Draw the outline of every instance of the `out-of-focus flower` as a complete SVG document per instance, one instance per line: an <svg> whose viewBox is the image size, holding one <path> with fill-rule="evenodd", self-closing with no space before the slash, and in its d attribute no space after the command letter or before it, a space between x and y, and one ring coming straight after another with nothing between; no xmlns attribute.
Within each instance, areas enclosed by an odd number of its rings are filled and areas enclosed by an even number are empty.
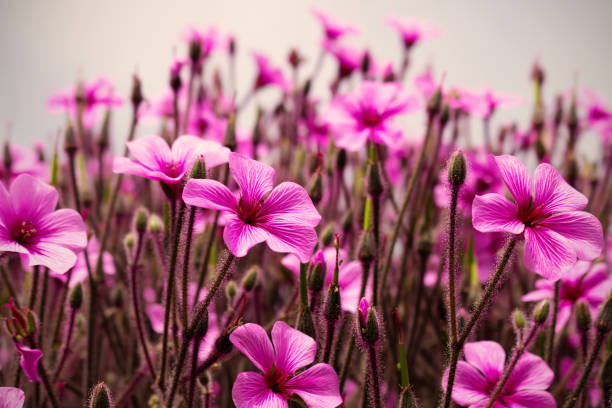
<svg viewBox="0 0 612 408"><path fill-rule="evenodd" d="M25 394L21 389L13 387L0 387L0 408L22 408L24 404L25 398Z"/></svg>
<svg viewBox="0 0 612 408"><path fill-rule="evenodd" d="M434 93L438 87L438 85L435 81L433 76L433 72L431 68L427 68L424 72L420 74L415 76L413 80L413 84L416 89L423 99L427 101Z"/></svg>
<svg viewBox="0 0 612 408"><path fill-rule="evenodd" d="M280 68L278 68L272 65L267 57L259 53L252 53L257 66L257 74L253 89L257 90L269 85L277 85L282 91L287 92L291 89L291 85L289 82L284 76Z"/></svg>
<svg viewBox="0 0 612 408"><path fill-rule="evenodd" d="M38 363L41 358L43 354L41 350L37 349L33 349L22 344L16 341L14 341L15 346L21 357L20 363L27 378L32 382L40 382L40 379L38 375Z"/></svg>
<svg viewBox="0 0 612 408"><path fill-rule="evenodd" d="M359 30L353 26L343 22L332 16L316 9L313 9L313 13L315 16L321 23L323 27L325 35L325 40L328 42L333 42L345 35L350 34L355 34L359 33Z"/></svg>
<svg viewBox="0 0 612 408"><path fill-rule="evenodd" d="M227 51L229 44L229 37L221 34L215 27L210 27L205 30L200 30L194 27L189 27L184 36L184 41L189 45L196 43L200 46L200 63L207 58L216 50Z"/></svg>
<svg viewBox="0 0 612 408"><path fill-rule="evenodd" d="M339 393L339 384L337 374L329 364L319 363L295 375L296 371L313 363L315 359L317 346L315 340L299 331L290 327L282 321L277 321L271 331L272 342L261 326L249 323L235 329L230 336L231 341L263 374L252 372L242 372L237 377L232 390L233 401L239 408L287 407L287 400L296 393L310 408L323 408L339 406L343 401Z"/></svg>
<svg viewBox="0 0 612 408"><path fill-rule="evenodd" d="M47 104L51 113L57 113L65 111L71 119L76 122L79 109L82 109L82 122L84 126L88 128L94 125L97 118L97 108L111 108L121 105L123 100L114 94L113 85L107 78L101 77L94 80L80 83L75 87L68 88L54 92L50 97Z"/></svg>
<svg viewBox="0 0 612 408"><path fill-rule="evenodd" d="M22 174L13 181L8 190L0 183L0 247L0 251L18 253L26 266L43 265L57 273L64 273L76 264L77 254L87 245L87 238L82 217L75 211L71 209L62 209L56 210L58 199L58 193L55 188L27 174Z"/></svg>
<svg viewBox="0 0 612 408"><path fill-rule="evenodd" d="M312 202L305 189L301 186L292 182L284 182L274 187L275 170L269 166L236 153L230 153L229 158L230 171L240 189L239 199L223 184L215 180L205 179L189 180L183 192L183 199L187 204L208 209L223 211L226 221L224 232L224 241L232 253L238 257L244 257L252 246L265 241L272 251L293 253L303 262L308 262L318 239L314 227L319 224L321 217Z"/></svg>
<svg viewBox="0 0 612 408"><path fill-rule="evenodd" d="M127 147L133 158L119 157L114 159L113 168L114 172L134 175L148 178L152 180L158 180L170 186L180 183L191 169L194 162L199 156L203 156L207 169L227 162L230 150L216 142L203 140L194 136L184 135L176 139L170 148L164 139L152 134L127 143Z"/></svg>
<svg viewBox="0 0 612 408"><path fill-rule="evenodd" d="M499 93L487 87L480 93L476 94L476 98L470 98L470 107L466 110L472 115L480 118L487 119L499 108L510 108L519 106L525 103L525 98L519 95Z"/></svg>
<svg viewBox="0 0 612 408"><path fill-rule="evenodd" d="M340 249L338 255L340 264L338 277L339 277L338 283L340 287L341 305L344 311L354 312L358 305L362 281L362 264L358 261L349 261L348 255L345 250ZM336 259L336 251L334 247L329 247L315 254L315 260L320 253L323 257L325 264L325 284L323 290L326 290L332 282ZM281 264L298 276L300 272L300 266L299 259L294 255L288 255L281 260ZM366 296L371 297L371 283L366 288Z"/></svg>
<svg viewBox="0 0 612 408"><path fill-rule="evenodd" d="M86 281L88 277L88 272L84 254L84 252L80 252L77 256L76 262L74 266L69 284L69 287L74 287L77 283ZM87 247L89 257L91 265L96 265L97 263L100 251L100 247L97 238L94 236L89 239ZM115 266L111 253L105 251L103 255L103 270L106 275L115 275ZM52 271L51 275L63 281L67 279L67 274L59 274Z"/></svg>
<svg viewBox="0 0 612 408"><path fill-rule="evenodd" d="M392 16L387 18L387 24L398 31L406 48L410 48L419 42L430 39L436 38L443 34L443 30L427 20L414 17L402 18Z"/></svg>
<svg viewBox="0 0 612 408"><path fill-rule="evenodd" d="M612 110L607 105L602 97L594 91L588 88L584 88L582 94L582 98L580 98L579 103L585 108L587 115L587 124L593 129L599 133L604 143L608 143L612 138Z"/></svg>
<svg viewBox="0 0 612 408"><path fill-rule="evenodd" d="M0 180L10 183L21 174L28 174L43 181L47 181L49 177L49 172L47 166L39 159L39 155L34 149L7 141L1 154L2 160L0 163Z"/></svg>
<svg viewBox="0 0 612 408"><path fill-rule="evenodd" d="M392 83L382 83L363 81L355 92L337 96L324 113L324 118L330 125L336 144L340 147L350 151L356 151L362 149L368 140L388 146L393 146L400 140L402 132L401 128L393 122L394 117L402 113L407 113L418 109L419 105L416 98L404 94L400 85Z"/></svg>
<svg viewBox="0 0 612 408"><path fill-rule="evenodd" d="M493 193L475 197L472 209L472 220L474 228L482 232L505 232L516 235L521 233L525 240L525 251L524 258L526 267L547 279L557 280L575 264L576 260L592 260L599 256L603 247L603 237L602 226L596 217L582 210L588 202L587 198L568 184L551 165L544 163L539 165L535 171L533 187L531 178L524 164L514 156L505 155L494 157L505 184L514 199L514 203L500 194Z"/></svg>
<svg viewBox="0 0 612 408"><path fill-rule="evenodd" d="M351 75L356 70L360 68L364 52L353 47L347 45L336 43L330 43L324 47L329 53L335 57L338 63L338 78L345 78Z"/></svg>
<svg viewBox="0 0 612 408"><path fill-rule="evenodd" d="M588 383L585 387L588 391L588 395L587 406L599 407L603 398L602 392L602 388L598 385L596 376L591 376ZM564 378L571 371L576 359L565 356L560 359L560 369L559 378ZM576 370L570 377L566 385L566 390L571 391L576 386L580 376L580 371Z"/></svg>
<svg viewBox="0 0 612 408"><path fill-rule="evenodd" d="M479 341L481 342L466 343L464 347L465 361L458 362L452 395L452 399L459 405L473 408L486 406L490 398L502 376L506 355L500 344L492 341ZM492 408L540 408L557 407L554 398L546 389L550 386L554 378L554 373L541 358L526 351L519 359L514 368L495 403ZM442 387L446 389L448 378L448 368L442 378Z"/></svg>
<svg viewBox="0 0 612 408"><path fill-rule="evenodd" d="M571 315L572 310L578 301L585 300L590 307L592 319L595 319L598 314L598 309L601 303L605 301L612 288L612 279L607 272L607 264L603 263L592 264L585 261L579 261L560 279L559 292L559 301L557 322L556 329L558 331L565 327ZM522 300L527 302L538 301L547 298L552 299L554 296L554 283L547 280L539 280L535 282L536 290L523 295Z"/></svg>

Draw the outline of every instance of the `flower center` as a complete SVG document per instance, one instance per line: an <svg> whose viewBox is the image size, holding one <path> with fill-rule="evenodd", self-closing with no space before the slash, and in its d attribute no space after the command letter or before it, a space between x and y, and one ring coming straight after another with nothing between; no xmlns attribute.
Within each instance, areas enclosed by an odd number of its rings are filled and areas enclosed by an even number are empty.
<svg viewBox="0 0 612 408"><path fill-rule="evenodd" d="M182 165L173 161L171 162L167 162L165 165L165 174L169 176L170 177L175 177L179 176L182 171Z"/></svg>
<svg viewBox="0 0 612 408"><path fill-rule="evenodd" d="M362 121L365 127L375 127L379 125L381 123L382 119L380 114L375 110L371 108L370 108L363 110L362 117Z"/></svg>
<svg viewBox="0 0 612 408"><path fill-rule="evenodd" d="M568 300L574 303L579 300L582 296L582 291L580 286L580 280L574 284L566 284L561 287L561 295L560 293L562 299Z"/></svg>
<svg viewBox="0 0 612 408"><path fill-rule="evenodd" d="M11 230L11 237L13 241L15 241L24 246L33 242L36 236L37 231L33 224L29 221L22 221L21 223L17 222Z"/></svg>
<svg viewBox="0 0 612 408"><path fill-rule="evenodd" d="M532 227L540 223L546 219L550 215L543 211L542 207L540 206L532 208L531 203L527 206L523 206L519 208L518 215L519 220L523 222L527 227Z"/></svg>
<svg viewBox="0 0 612 408"><path fill-rule="evenodd" d="M288 392L285 385L288 377L281 372L277 370L273 367L270 371L265 374L264 380L266 387L275 393L281 395L286 398L290 397L290 393Z"/></svg>
<svg viewBox="0 0 612 408"><path fill-rule="evenodd" d="M245 223L251 225L255 225L258 223L263 222L263 218L260 210L263 204L263 200L257 203L253 204L246 202L241 198L239 202L238 209L238 214L240 219Z"/></svg>

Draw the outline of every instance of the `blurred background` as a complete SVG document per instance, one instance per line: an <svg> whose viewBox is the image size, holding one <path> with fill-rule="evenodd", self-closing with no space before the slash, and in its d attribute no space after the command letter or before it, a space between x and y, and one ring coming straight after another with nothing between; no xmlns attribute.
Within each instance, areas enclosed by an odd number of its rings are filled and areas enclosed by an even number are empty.
<svg viewBox="0 0 612 408"><path fill-rule="evenodd" d="M204 28L213 25L222 32L234 35L237 41L237 80L239 101L251 86L255 69L251 53L260 50L289 75L287 56L290 48L296 47L308 58L304 74L311 72L322 36L321 26L311 13L313 6L359 27L362 34L353 40L354 44L369 48L377 61L400 63L401 47L398 34L384 22L389 15L425 17L445 29L441 37L418 45L413 54L406 84L410 90L413 77L431 64L437 77L445 73L445 84L477 90L486 85L500 92L520 93L529 101L524 107L497 112L493 124L515 119L525 127L530 118L532 91L529 75L532 64L538 58L547 73L544 94L550 110L557 93L570 90L574 85L591 87L612 102L612 24L612 2L606 0L581 2L552 0L503 2L486 0L465 2L388 0L368 1L341 0L331 1L266 0L256 1L192 1L168 2L145 0L114 0L99 2L60 0L0 1L0 111L1 139L26 144L39 140L51 147L64 123L64 116L48 114L46 103L50 94L59 88L73 85L78 79L87 80L102 75L114 82L118 95L129 99L132 73L139 72L146 97L157 98L167 89L168 69L174 55L185 55L186 46L182 39L188 25ZM118 143L126 138L131 107L127 103L117 110L113 118L113 134ZM596 155L600 147L596 137L583 139L583 150ZM337 68L329 57L324 64L323 75L330 79ZM322 80L314 91L326 100L329 95ZM219 53L217 67L227 71L227 58ZM252 103L242 119L248 127L254 110ZM422 120L420 116L408 131L419 134Z"/></svg>

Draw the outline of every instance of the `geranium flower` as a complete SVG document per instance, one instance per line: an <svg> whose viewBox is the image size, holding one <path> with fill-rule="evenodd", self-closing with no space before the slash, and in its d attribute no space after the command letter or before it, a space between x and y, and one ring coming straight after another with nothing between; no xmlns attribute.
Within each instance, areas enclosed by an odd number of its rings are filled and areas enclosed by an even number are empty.
<svg viewBox="0 0 612 408"><path fill-rule="evenodd" d="M24 404L25 398L25 394L21 389L12 387L0 387L0 408L22 408Z"/></svg>
<svg viewBox="0 0 612 408"><path fill-rule="evenodd" d="M458 405L476 408L486 406L500 379L504 370L506 355L500 344L492 341L479 341L481 342L466 343L464 347L465 361L459 361L457 365L456 376L452 393L452 398ZM554 378L554 373L541 358L526 351L519 359L510 376L492 408L539 408L556 407L555 401L551 394L545 390L551 385ZM448 368L442 378L442 386L446 390L448 379Z"/></svg>
<svg viewBox="0 0 612 408"><path fill-rule="evenodd" d="M335 57L338 63L338 78L345 78L351 75L356 70L360 68L364 54L364 52L353 47L336 43L331 43L324 45L325 50Z"/></svg>
<svg viewBox="0 0 612 408"><path fill-rule="evenodd" d="M580 98L579 103L585 108L587 115L587 125L599 133L604 143L608 143L612 136L612 111L601 96L594 91L588 88L584 88L582 94L582 98Z"/></svg>
<svg viewBox="0 0 612 408"><path fill-rule="evenodd" d="M406 48L410 48L417 43L424 40L436 38L443 34L443 30L427 20L413 17L405 18L401 19L394 16L387 18L387 24L398 31Z"/></svg>
<svg viewBox="0 0 612 408"><path fill-rule="evenodd" d="M200 30L194 27L189 27L183 38L185 42L189 45L196 42L200 45L200 63L217 49L225 51L228 49L229 40L228 36L223 35L214 27L210 27L206 30Z"/></svg>
<svg viewBox="0 0 612 408"><path fill-rule="evenodd" d="M252 53L257 66L257 74L254 86L254 89L257 90L269 85L277 85L282 91L286 92L291 89L291 85L285 77L280 69L272 65L267 57L259 53Z"/></svg>
<svg viewBox="0 0 612 408"><path fill-rule="evenodd" d="M154 135L142 137L126 144L133 158L116 157L113 164L113 172L135 175L154 180L158 180L170 186L180 183L191 170L193 164L199 156L203 156L207 169L227 162L229 149L216 142L203 140L194 136L187 135L181 136L175 140L171 149L164 139Z"/></svg>
<svg viewBox="0 0 612 408"><path fill-rule="evenodd" d="M267 165L233 152L229 156L229 169L240 190L239 196L234 195L226 186L215 180L206 179L188 180L183 193L183 200L190 205L209 209L222 211L226 219L224 231L224 240L230 251L237 257L244 257L252 246L265 241L272 251L287 252L297 255L301 262L308 262L317 240L317 235L314 229L322 219L304 188L292 182L284 182L274 187L275 170Z"/></svg>
<svg viewBox="0 0 612 408"><path fill-rule="evenodd" d="M18 253L26 266L42 265L57 273L64 273L76 264L77 254L87 245L87 238L82 217L75 211L71 209L62 209L56 210L58 199L58 193L55 188L27 174L22 174L13 181L8 191L0 182L0 242L0 251Z"/></svg>
<svg viewBox="0 0 612 408"><path fill-rule="evenodd" d="M593 320L598 314L598 308L607 298L612 288L612 278L607 274L608 266L604 263L590 264L592 263L584 261L578 261L571 269L566 272L559 282L559 300L556 330L559 331L566 325L571 315L572 310L578 301L584 300L589 304ZM538 301L547 298L554 299L554 283L542 279L535 282L536 290L523 295L522 300L526 302Z"/></svg>
<svg viewBox="0 0 612 408"><path fill-rule="evenodd" d="M525 102L525 100L522 96L513 94L506 94L497 92L488 87L486 87L481 93L476 94L476 98L472 98L470 106L467 110L470 114L480 118L487 119L499 108L510 108L519 106Z"/></svg>
<svg viewBox="0 0 612 408"><path fill-rule="evenodd" d="M7 141L1 154L3 162L0 166L0 180L10 183L21 174L27 174L45 181L49 179L49 173L46 165L39 159L39 155L34 149ZM7 169L6 164L11 164ZM9 157L4 156L8 153Z"/></svg>
<svg viewBox="0 0 612 408"><path fill-rule="evenodd" d="M311 10L315 16L321 23L323 27L326 41L331 42L335 41L341 37L348 34L356 34L360 31L358 29L348 24L343 22L332 16L326 13L320 11L316 9Z"/></svg>
<svg viewBox="0 0 612 408"><path fill-rule="evenodd" d="M33 349L22 344L14 340L14 344L17 350L21 355L20 363L24 372L28 379L32 382L41 382L37 371L38 369L38 363L41 358L43 354L41 350L37 349Z"/></svg>
<svg viewBox="0 0 612 408"><path fill-rule="evenodd" d="M342 309L348 312L354 312L358 306L360 295L362 280L362 264L358 261L349 261L348 254L345 250L340 249L338 255L340 264L338 277L339 277L338 283L340 287L341 303ZM325 292L332 282L336 259L336 250L332 247L327 247L323 251L319 250L313 259L324 262L325 272L325 283L323 289ZM298 258L294 255L287 255L281 260L281 264L298 276L300 272L300 263ZM370 297L372 288L370 283L366 288L366 296Z"/></svg>
<svg viewBox="0 0 612 408"><path fill-rule="evenodd" d="M400 127L393 122L393 118L398 115L416 110L420 106L415 97L404 95L401 86L394 83L381 83L364 81L354 93L337 96L323 115L329 123L337 145L350 151L356 151L362 149L368 140L388 146L394 146L401 138L402 132Z"/></svg>
<svg viewBox="0 0 612 408"><path fill-rule="evenodd" d="M513 156L505 155L494 157L504 182L514 199L514 203L500 194L493 193L475 197L472 210L472 220L474 228L481 232L505 232L516 235L521 234L525 240L525 249L524 260L527 268L550 280L557 280L579 260L592 260L600 255L603 245L603 234L600 222L591 214L581 211L587 204L587 198L568 184L551 165L544 163L539 165L535 171L532 197L532 181L525 165Z"/></svg>
<svg viewBox="0 0 612 408"><path fill-rule="evenodd" d="M88 277L88 271L86 262L84 252L80 252L77 256L76 262L74 266L69 284L69 287L74 287L77 283L81 283L86 281ZM92 235L87 245L88 254L91 265L96 265L97 263L100 252L100 246L96 237ZM105 250L103 257L102 264L105 275L115 275L115 267L112 254ZM52 271L51 275L65 282L67 278L67 274L59 274Z"/></svg>
<svg viewBox="0 0 612 408"><path fill-rule="evenodd" d="M237 408L249 408L288 407L287 400L296 393L310 408L325 408L338 406L343 402L339 392L339 384L337 374L329 364L318 363L296 375L296 371L313 363L315 359L317 346L315 340L299 331L290 327L282 321L277 321L271 331L272 343L265 330L261 326L249 323L235 329L230 336L230 340L263 374L252 372L242 372L237 377L232 390L232 396Z"/></svg>

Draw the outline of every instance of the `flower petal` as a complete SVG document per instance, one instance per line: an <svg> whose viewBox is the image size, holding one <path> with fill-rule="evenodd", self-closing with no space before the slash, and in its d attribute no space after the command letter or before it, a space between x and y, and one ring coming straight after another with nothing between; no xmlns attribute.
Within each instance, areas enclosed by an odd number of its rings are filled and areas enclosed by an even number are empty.
<svg viewBox="0 0 612 408"><path fill-rule="evenodd" d="M519 206L527 206L531 200L532 183L531 178L524 164L516 157L509 155L503 155L494 157L500 171L503 181L515 200L516 204Z"/></svg>
<svg viewBox="0 0 612 408"><path fill-rule="evenodd" d="M210 140L199 140L201 142L197 151L196 158L199 156L203 156L204 157L206 169L209 169L228 162L229 158L230 149L224 146L217 142Z"/></svg>
<svg viewBox="0 0 612 408"><path fill-rule="evenodd" d="M189 205L215 210L236 212L238 204L236 198L228 188L223 184L215 180L205 179L190 179L185 186L182 197L185 202Z"/></svg>
<svg viewBox="0 0 612 408"><path fill-rule="evenodd" d="M237 408L287 408L288 404L286 400L268 388L265 383L264 378L261 374L253 372L241 372L237 377L232 389L232 395L233 401Z"/></svg>
<svg viewBox="0 0 612 408"><path fill-rule="evenodd" d="M54 211L58 201L58 193L55 188L27 174L22 174L15 179L10 187L10 194L12 205L16 215L18 215L22 221L27 221L31 222L36 226L38 221L45 215Z"/></svg>
<svg viewBox="0 0 612 408"><path fill-rule="evenodd" d="M495 193L491 193L480 196L476 196L473 201L472 208L472 222L475 229L481 232L507 232L513 234L521 234L525 228L524 223L517 218L517 206L501 195Z"/></svg>
<svg viewBox="0 0 612 408"><path fill-rule="evenodd" d="M28 347L17 342L14 342L15 346L21 355L21 365L23 370L30 382L41 382L37 372L38 366L38 362L41 358L43 354L41 350L36 349L32 349Z"/></svg>
<svg viewBox="0 0 612 408"><path fill-rule="evenodd" d="M576 253L572 245L562 236L551 229L540 227L533 228L525 228L525 245L524 258L525 266L529 269L549 280L556 280L560 278L564 272L576 262Z"/></svg>
<svg viewBox="0 0 612 408"><path fill-rule="evenodd" d="M539 224L548 228L563 236L568 242L575 252L578 259L585 260L592 260L598 257L601 253L604 243L602 226L598 219L593 215L589 213L581 211L572 211L553 214Z"/></svg>
<svg viewBox="0 0 612 408"><path fill-rule="evenodd" d="M526 351L519 359L506 384L502 392L506 396L524 390L545 390L550 386L554 378L554 373L548 366L543 359L536 355Z"/></svg>
<svg viewBox="0 0 612 408"><path fill-rule="evenodd" d="M274 363L274 351L273 346L265 330L257 324L247 323L235 329L230 335L230 340L236 348L240 350L244 355L248 357L257 368L264 372L268 372L272 367Z"/></svg>
<svg viewBox="0 0 612 408"><path fill-rule="evenodd" d="M24 404L25 398L25 394L21 389L12 387L0 387L0 408L22 408Z"/></svg>
<svg viewBox="0 0 612 408"><path fill-rule="evenodd" d="M319 224L321 217L304 187L292 182L283 182L274 188L270 194L266 199L260 211L262 214L271 215L280 215L287 220L291 219L302 224L314 227Z"/></svg>
<svg viewBox="0 0 612 408"><path fill-rule="evenodd" d="M238 153L230 153L229 160L230 171L240 188L241 195L241 199L247 206L251 208L259 203L274 187L275 169L263 163L248 158Z"/></svg>
<svg viewBox="0 0 612 408"><path fill-rule="evenodd" d="M455 380L452 392L452 398L457 404L467 406L478 403L484 399L488 399L489 385L486 378L473 366L468 363L460 360L457 365ZM446 391L448 380L448 368L442 377L442 388Z"/></svg>
<svg viewBox="0 0 612 408"><path fill-rule="evenodd" d="M554 398L549 392L543 391L529 390L527 391L520 391L503 397L503 402L508 406L514 408L554 408L557 406Z"/></svg>
<svg viewBox="0 0 612 408"><path fill-rule="evenodd" d="M65 273L75 265L77 257L73 251L63 246L54 243L46 242L39 242L28 248L29 252L27 256L29 266L42 265L47 267L52 271L59 274Z"/></svg>
<svg viewBox="0 0 612 408"><path fill-rule="evenodd" d="M315 340L298 330L292 328L282 321L279 321L275 323L271 333L272 342L275 350L275 368L280 370L284 373L291 374L297 370L310 364L315 360L317 346Z"/></svg>
<svg viewBox="0 0 612 408"><path fill-rule="evenodd" d="M343 402L339 392L339 383L337 375L333 368L327 364L320 363L313 366L287 381L286 385L288 389L299 395L310 408L320 408L337 407Z"/></svg>
<svg viewBox="0 0 612 408"><path fill-rule="evenodd" d="M252 247L270 238L267 231L262 228L245 223L232 213L225 213L229 214L226 219L223 236L226 244L231 252L237 257L244 257Z"/></svg>
<svg viewBox="0 0 612 408"><path fill-rule="evenodd" d="M568 184L552 165L545 163L541 163L536 169L534 175L534 200L532 206L535 207L542 206L547 212L551 213L563 211L576 211L581 210L586 207L588 200L583 194L579 192Z"/></svg>
<svg viewBox="0 0 612 408"><path fill-rule="evenodd" d="M489 382L495 382L500 376L503 371L506 357L505 351L499 343L492 341L480 341L478 342L466 343L464 347L465 359L468 363L475 367L482 372Z"/></svg>
<svg viewBox="0 0 612 408"><path fill-rule="evenodd" d="M293 220L286 220L281 217L277 217L269 220L260 226L268 232L266 240L269 247L274 251L284 253L288 252L296 255L303 264L309 261L317 241L317 235L313 227L309 226L305 226L300 223Z"/></svg>
<svg viewBox="0 0 612 408"><path fill-rule="evenodd" d="M87 236L84 223L82 218L75 210L69 209L60 209L47 215L42 219L40 224L35 226L41 239L47 242L63 246L75 252L80 252L87 244Z"/></svg>
<svg viewBox="0 0 612 408"><path fill-rule="evenodd" d="M126 143L128 149L134 160L138 162L149 169L163 172L163 170L167 164L172 162L173 158L171 150L166 141L158 135L148 135Z"/></svg>

